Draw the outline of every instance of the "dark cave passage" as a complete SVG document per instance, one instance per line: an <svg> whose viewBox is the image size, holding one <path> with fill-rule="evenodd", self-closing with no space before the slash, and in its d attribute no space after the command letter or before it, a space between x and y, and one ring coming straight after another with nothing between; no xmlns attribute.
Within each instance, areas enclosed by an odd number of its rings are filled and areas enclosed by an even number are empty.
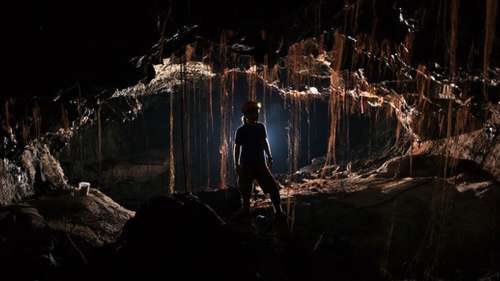
<svg viewBox="0 0 500 281"><path fill-rule="evenodd" d="M180 193L184 190L184 170L178 167L186 166L188 182L194 192L221 188L220 162L221 130L220 97L216 95L220 90L220 84L212 85L212 92L206 92L205 88L196 89L193 83L192 88L184 97L188 105L184 113L191 117L181 116L179 108L181 104L179 93L160 93L140 98L141 111L135 119L125 122L122 115L114 112L116 107L121 102L112 100L102 106L101 167L98 162L97 146L85 146L85 143L96 143L98 139L98 125L94 124L78 132L64 150L57 155L67 176L75 182L88 181L96 186L100 186L115 200L126 207L135 209L147 198L167 192L169 184L168 169L170 95L174 95L173 101L174 109L174 129L184 125L184 146L180 130L175 130L173 136L176 158L175 185ZM269 142L274 156L273 172L284 175L296 172L299 168L310 164L313 159L323 157L327 151L328 128L326 123L322 122L327 113L328 105L324 97L311 97L299 102L300 107L292 100L288 100L271 89L263 87L262 83L256 83L256 99L266 103L262 105L260 121L266 123ZM393 119L372 121L366 115L356 114L347 116L342 121L341 128L338 132L338 143L337 158L340 164L345 165L349 162L367 157L385 147L391 146L394 140L397 121ZM234 81L235 88L231 91L229 140L229 148L233 146L236 129L242 125L240 107L248 98L246 94L249 90L245 75L240 75ZM222 188L236 187L236 175L231 168L227 176L228 185ZM290 138L297 138L301 140L297 145L298 153L290 156L291 142ZM290 123L291 118L298 118L297 128L291 128ZM227 164L232 167L232 155ZM184 162L181 151L185 149ZM296 157L295 167L291 158Z"/></svg>

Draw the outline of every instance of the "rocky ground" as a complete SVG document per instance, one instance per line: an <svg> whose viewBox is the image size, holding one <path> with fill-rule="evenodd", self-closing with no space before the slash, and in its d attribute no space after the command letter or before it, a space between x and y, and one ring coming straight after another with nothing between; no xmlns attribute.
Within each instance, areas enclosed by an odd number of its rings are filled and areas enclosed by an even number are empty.
<svg viewBox="0 0 500 281"><path fill-rule="evenodd" d="M2 280L62 280L75 266L80 267L89 263L88 255L97 248L113 242L118 238L125 223L135 214L121 207L108 197L97 190L91 189L88 195L72 192L40 196L38 198L0 208L0 264L2 264Z"/></svg>
<svg viewBox="0 0 500 281"><path fill-rule="evenodd" d="M498 182L490 175L469 162L456 161L454 176L444 178L435 174L443 160L428 155L413 158L413 177L404 172L405 159L399 157L388 161L378 169L360 174L354 172L337 170L327 177L317 178L310 166L293 176L293 185L284 188L282 192L288 215L288 225L292 239L307 250L310 280L329 280L333 276L340 280L401 280L405 279L428 280L492 280L499 278L500 244L498 238L500 223ZM269 202L259 195L256 213L269 216Z"/></svg>
<svg viewBox="0 0 500 281"><path fill-rule="evenodd" d="M499 158L494 151L483 155L484 161L476 157L464 157L475 153L460 146L444 156L439 145L426 145L415 153L353 162L346 165L324 167L321 158L291 176L281 177L283 204L287 213L287 221L274 221L268 198L257 189L253 202L253 211L251 217L234 219L233 215L240 205L238 190L229 189L192 195L156 196L141 205L135 213L122 207L100 191L92 189L86 194L67 185L63 175L42 147L22 165L35 167L32 175L19 173L25 177L19 194L10 194L7 198L13 201L0 208L0 263L2 267L2 280L152 280L162 279L183 280L203 279L232 280L498 280L500 276L500 230L500 218L497 165L492 165ZM5 172L4 182L20 180ZM476 142L481 142L481 132L475 132ZM494 140L482 139L496 145Z"/></svg>

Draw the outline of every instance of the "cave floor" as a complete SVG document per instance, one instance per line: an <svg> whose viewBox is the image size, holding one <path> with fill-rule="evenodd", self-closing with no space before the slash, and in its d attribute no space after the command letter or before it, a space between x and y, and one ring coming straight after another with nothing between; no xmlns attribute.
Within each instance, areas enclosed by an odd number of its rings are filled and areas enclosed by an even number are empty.
<svg viewBox="0 0 500 281"><path fill-rule="evenodd" d="M308 258L311 280L323 280L324 276L334 275L346 280L394 280L412 277L417 279L436 278L451 280L478 278L498 271L499 249L498 239L495 233L499 233L498 210L498 183L480 178L457 182L457 177L448 178L432 177L385 177L375 172L361 174L351 174L327 178L304 178L283 187L281 191L283 205L287 215L287 224L281 227L272 222L272 212L269 200L261 193L257 193L253 201L254 211L250 223L229 222L235 229L245 232L249 231L273 241L286 241L306 251Z"/></svg>

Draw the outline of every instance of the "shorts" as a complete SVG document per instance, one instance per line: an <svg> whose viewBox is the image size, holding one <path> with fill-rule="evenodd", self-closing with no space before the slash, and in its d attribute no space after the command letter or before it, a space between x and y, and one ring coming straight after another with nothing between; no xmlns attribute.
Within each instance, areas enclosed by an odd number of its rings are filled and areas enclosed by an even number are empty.
<svg viewBox="0 0 500 281"><path fill-rule="evenodd" d="M263 191L263 192L268 194L279 190L279 186L266 165L253 165L251 166L241 166L240 174L238 177L238 184L240 191L244 197L251 197L252 185L255 179Z"/></svg>

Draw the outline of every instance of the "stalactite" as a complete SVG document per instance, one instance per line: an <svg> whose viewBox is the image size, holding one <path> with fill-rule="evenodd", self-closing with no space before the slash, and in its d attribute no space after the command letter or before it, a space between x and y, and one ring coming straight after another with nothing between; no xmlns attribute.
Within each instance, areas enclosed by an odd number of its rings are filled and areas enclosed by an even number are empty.
<svg viewBox="0 0 500 281"><path fill-rule="evenodd" d="M197 106L195 111L194 118L197 120L195 132L197 133L196 140L197 140L196 149L198 153L197 154L198 159L196 161L198 169L198 185L196 185L201 187L204 183L202 179L204 178L204 165L201 163L204 163L203 155L205 154L203 147L203 131L204 126L207 122L202 113L203 111L203 97L202 93L203 87L198 88L197 86L195 94L197 103Z"/></svg>
<svg viewBox="0 0 500 281"><path fill-rule="evenodd" d="M489 78L489 71L488 71L490 64L490 60L493 49L495 36L496 32L496 16L498 8L498 0L486 0L486 8L485 31L484 47L483 58L483 75L485 80L485 84L483 88L483 93L486 100L488 100L488 96L486 84Z"/></svg>
<svg viewBox="0 0 500 281"><path fill-rule="evenodd" d="M300 98L296 100L295 118L294 137L294 162L293 160L294 171L298 170L299 168L300 151L301 121L301 100Z"/></svg>
<svg viewBox="0 0 500 281"><path fill-rule="evenodd" d="M186 189L188 192L192 192L192 160L191 145L192 141L191 128L191 119L192 113L191 109L192 105L191 96L191 89L189 81L185 81L186 86L185 87L185 91L184 96L186 101L184 104L185 107L184 112L184 116L180 117L185 119L185 130L186 134L185 145L185 158L184 160L187 167L186 172Z"/></svg>
<svg viewBox="0 0 500 281"><path fill-rule="evenodd" d="M376 115L377 117L376 113L374 118L373 114L374 116L372 108L368 109L368 156L370 156L371 158L373 147L374 129L376 122Z"/></svg>
<svg viewBox="0 0 500 281"><path fill-rule="evenodd" d="M256 73L252 73L251 76L251 98L249 99L253 100L257 100L257 77Z"/></svg>
<svg viewBox="0 0 500 281"><path fill-rule="evenodd" d="M346 106L347 104L346 100L347 96L347 95L344 94L344 87L342 87L341 97L340 102L340 111L341 109L340 115L342 118L345 117L345 114L347 110ZM346 79L345 83L347 84L348 82Z"/></svg>
<svg viewBox="0 0 500 281"><path fill-rule="evenodd" d="M212 144L211 140L213 139L214 125L213 95L213 82L212 77L208 77L205 81L206 85L207 103L207 110L206 108L207 115L206 130L207 134L206 143L206 148L207 170L207 184L206 182L207 189L210 189L212 184L211 177L211 170L212 172L211 164L213 155L212 153ZM213 69L211 58L213 51L213 47L211 46L205 55L208 59L207 65L212 69Z"/></svg>
<svg viewBox="0 0 500 281"><path fill-rule="evenodd" d="M185 141L185 107L186 85L187 81L186 74L186 67L185 56L182 56L182 62L180 66L180 78L181 82L180 101L180 139L182 166L183 182L184 188L184 192L187 193L189 192L188 188L187 169L187 163Z"/></svg>
<svg viewBox="0 0 500 281"><path fill-rule="evenodd" d="M376 68L381 69L381 61L376 62L375 60L375 56L373 55L369 55L366 60L366 64L368 65L368 74L371 78L372 77L374 76L374 72ZM378 48L378 44L374 37L370 37L367 46L368 54L375 54L379 52Z"/></svg>
<svg viewBox="0 0 500 281"><path fill-rule="evenodd" d="M307 162L308 164L311 160L311 101L314 99L310 98L306 98L305 103L306 118L307 130Z"/></svg>
<svg viewBox="0 0 500 281"><path fill-rule="evenodd" d="M227 68L225 68L220 78L220 114L221 118L220 141L220 147L219 151L220 155L220 188L224 190L227 186L228 168L228 153L229 145L228 141L229 133L228 123L229 119L228 112L228 93L226 87L228 72Z"/></svg>
<svg viewBox="0 0 500 281"><path fill-rule="evenodd" d="M344 48L344 38L338 31L335 35L335 44L333 49L334 59L334 68L331 73L330 82L330 88L331 90L329 104L329 116L330 120L329 129L329 135L325 165L336 164L336 134L337 130L338 110L338 96L341 92L341 82L340 71L342 63L343 54Z"/></svg>
<svg viewBox="0 0 500 281"><path fill-rule="evenodd" d="M236 72L232 72L231 75L231 93L233 93L234 95L236 88L236 84L237 74ZM232 103L231 104L232 106Z"/></svg>
<svg viewBox="0 0 500 281"><path fill-rule="evenodd" d="M295 89L299 89L303 82L303 78L301 72L301 68L306 64L303 58L304 48L304 41L300 41L290 46L289 51L286 62L287 68L287 82L289 86Z"/></svg>
<svg viewBox="0 0 500 281"><path fill-rule="evenodd" d="M295 69L294 62L295 62L294 58L295 54L295 44L291 46L290 45L288 55L286 59L286 68L287 72L286 81L288 87L290 87L292 86L292 82Z"/></svg>
<svg viewBox="0 0 500 281"><path fill-rule="evenodd" d="M439 116L439 131L438 135L441 137L443 136L444 124L445 120L444 115L440 113Z"/></svg>
<svg viewBox="0 0 500 281"><path fill-rule="evenodd" d="M345 149L344 158L350 159L350 122L351 108L349 105L350 98L346 95L343 96L345 96L344 101L344 109L343 120L344 126L343 124L344 130L343 129L344 135L344 139Z"/></svg>
<svg viewBox="0 0 500 281"><path fill-rule="evenodd" d="M192 146L194 141L193 137L192 126L193 119L191 118L194 116L193 107L195 105L196 91L195 85L193 80L187 81L186 69L184 65L184 96L186 101L184 113L186 121L185 123L186 127L186 150L185 161L187 166L186 185L186 189L188 192L192 192L193 182L193 155L194 155ZM193 55L195 52L195 48L191 44L187 44L185 49L184 56L184 63L186 64L192 60Z"/></svg>
<svg viewBox="0 0 500 281"><path fill-rule="evenodd" d="M83 117L82 116L83 99L82 96L82 90L80 82L76 82L77 88L77 93L78 91L77 101L77 113L79 118ZM84 155L85 151L84 150L85 148L83 144L83 138L82 134L78 134L78 155L79 153L77 160L78 158L81 162L85 158Z"/></svg>
<svg viewBox="0 0 500 281"><path fill-rule="evenodd" d="M457 48L457 44L459 17L459 8L460 0L450 0L450 35L449 58L449 75L452 81L454 81L457 75L456 56ZM446 135L447 139L446 146L446 151L444 165L444 169L443 174L445 179L447 176L448 169L449 163L449 155L448 151L451 143L450 141L452 130L451 126L452 122L452 100L450 99L448 104L447 125Z"/></svg>
<svg viewBox="0 0 500 281"><path fill-rule="evenodd" d="M338 110L337 105L338 93L337 95L339 80L338 74L336 71L332 71L331 78L331 90L328 107L329 109L329 116L330 120L329 129L329 134L327 152L326 158L325 165L336 164L336 141L337 119L337 114Z"/></svg>
<svg viewBox="0 0 500 281"><path fill-rule="evenodd" d="M219 188L223 189L227 188L227 184L229 177L229 146L230 142L229 127L229 121L230 117L229 112L229 97L227 88L228 80L230 79L228 70L226 66L228 62L227 61L226 47L227 41L227 35L225 31L220 41L221 47L219 51L219 58L222 65L224 67L219 80L219 105L220 123L219 136L220 140L219 149ZM232 81L230 81L232 88Z"/></svg>
<svg viewBox="0 0 500 281"><path fill-rule="evenodd" d="M212 86L208 87L207 100L208 100L207 105L207 120L211 120L211 122L205 122L206 124L206 147L207 177L207 181L206 185L207 189L209 189L211 184L211 169L210 165L211 161L211 144L210 140L212 139L213 125L212 104L211 105L212 95L211 87ZM209 81L211 81L211 78L209 78ZM211 86L211 82L209 82L210 84Z"/></svg>
<svg viewBox="0 0 500 281"><path fill-rule="evenodd" d="M266 81L269 81L268 72L268 67L269 66L265 65L263 67L263 72L262 91L262 110L261 108L262 113L261 116L262 114L263 123L267 125L267 121L266 98Z"/></svg>
<svg viewBox="0 0 500 281"><path fill-rule="evenodd" d="M293 104L293 98L291 98L290 101L290 116L288 128L287 132L288 146L288 161L289 165L288 170L291 175L294 171L294 140L295 117L295 108Z"/></svg>
<svg viewBox="0 0 500 281"><path fill-rule="evenodd" d="M211 127L212 133L214 129L214 124L213 105L213 101L212 97L213 91L213 84L211 76L209 79L208 77L208 105L209 119Z"/></svg>
<svg viewBox="0 0 500 281"><path fill-rule="evenodd" d="M168 124L169 132L169 138L168 161L168 190L171 195L175 192L175 165L174 142L174 94L170 92L169 97L169 120Z"/></svg>
<svg viewBox="0 0 500 281"><path fill-rule="evenodd" d="M289 101L290 105L290 119L288 129L288 148L289 170L290 174L298 170L299 166L300 155L301 123L302 101L305 97L301 97L300 93L296 92L292 94Z"/></svg>
<svg viewBox="0 0 500 281"><path fill-rule="evenodd" d="M233 128L234 98L236 95L236 85L237 73L233 72L231 75L231 90L229 94L229 99L227 102L226 110L228 111L227 131L227 135L229 140L228 145L228 167L233 167L234 165L234 161L233 157L230 157L231 153L230 154L231 148L234 144L234 137L232 133L231 135L231 132L235 132L235 128ZM230 170L228 171L233 173L228 173L228 177L233 178L232 176L234 175L234 170Z"/></svg>
<svg viewBox="0 0 500 281"><path fill-rule="evenodd" d="M257 98L257 81L256 66L252 59L250 65L250 69L251 70L247 71L246 77L247 81L248 93L248 99L251 100L255 101Z"/></svg>
<svg viewBox="0 0 500 281"><path fill-rule="evenodd" d="M444 172L444 178L447 178L447 174L449 162L450 153L448 148L449 148L451 143L452 123L452 100L449 100L448 106L447 121L447 131L446 135L447 141L446 147L447 146L445 157Z"/></svg>
<svg viewBox="0 0 500 281"><path fill-rule="evenodd" d="M98 176L99 182L101 181L102 169L102 132L101 107L101 103L99 99L97 101L97 117L96 115L97 121L97 152L98 172Z"/></svg>
<svg viewBox="0 0 500 281"><path fill-rule="evenodd" d="M427 110L426 109L427 102L427 98L425 94L429 86L429 79L427 79L426 74L427 70L425 65L419 65L418 67L416 79L417 87L417 92L419 95L417 106L417 110L422 113L419 117L417 122L417 126L416 130L418 135L423 133L422 129L422 125L425 119Z"/></svg>
<svg viewBox="0 0 500 281"><path fill-rule="evenodd" d="M458 135L464 133L467 129L468 122L468 118L470 113L469 111L470 109L469 104L467 104L461 108L460 109L457 113L456 115L456 119L454 129L454 135Z"/></svg>

